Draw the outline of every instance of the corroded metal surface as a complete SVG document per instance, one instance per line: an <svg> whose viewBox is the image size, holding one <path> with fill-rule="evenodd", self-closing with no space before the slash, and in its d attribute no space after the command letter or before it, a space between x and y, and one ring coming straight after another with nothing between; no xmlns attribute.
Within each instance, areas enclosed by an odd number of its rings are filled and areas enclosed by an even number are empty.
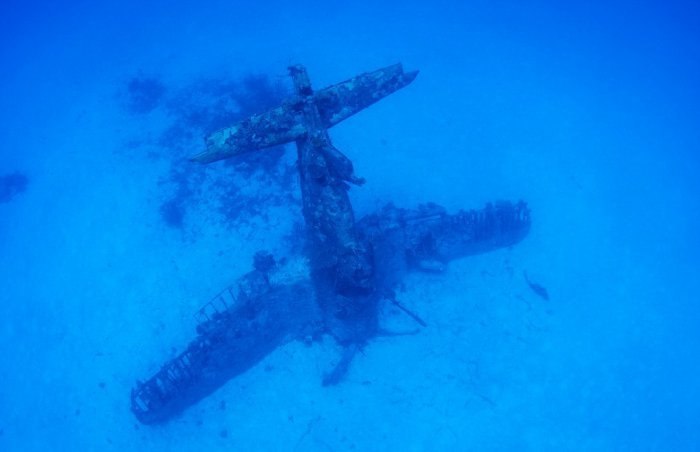
<svg viewBox="0 0 700 452"><path fill-rule="evenodd" d="M349 183L362 183L354 174L352 162L332 145L326 129L411 82L418 72L405 73L399 64L353 78L315 93L304 68L296 65L290 69L297 95L279 107L210 136L207 141L208 149L193 160L208 162L291 141L297 145L303 208L308 240L308 269L294 278L268 254L258 254L254 262L255 269L240 279L237 285L221 293L198 312L198 336L180 356L166 363L150 380L138 383L132 392L132 410L141 422L154 423L169 419L215 390L231 378L249 369L278 347L293 339L310 340L324 334L332 335L343 348L342 357L333 370L325 375L323 384L336 384L343 379L356 352L377 335L385 334L380 325L380 302L391 301L424 327L426 323L402 306L390 294L408 270L442 271L447 262L456 258L515 244L527 234L530 226L529 210L524 203L499 202L478 210L463 211L450 215L439 205L429 204L411 210L388 207L357 222L348 195Z"/></svg>
<svg viewBox="0 0 700 452"><path fill-rule="evenodd" d="M361 342L376 329L376 301L372 266L363 244L358 240L353 209L350 203L346 181L354 179L352 166L349 160L333 147L320 115L307 73L302 66L293 66L290 71L297 93L301 100L302 120L307 133L297 140L298 160L304 217L306 225L312 280L327 330L342 344Z"/></svg>
<svg viewBox="0 0 700 452"><path fill-rule="evenodd" d="M252 116L237 124L214 133L206 139L207 150L191 159L205 164L255 150L291 142L304 136L306 129L303 124L302 99L296 96L287 100L280 106L266 112ZM410 83L416 78L418 71L405 73L399 63L382 69L360 75L316 92L313 96L312 102L318 107L322 128L329 128L369 106Z"/></svg>
<svg viewBox="0 0 700 452"><path fill-rule="evenodd" d="M316 301L317 297L303 258L297 257L286 260L286 265L276 264L269 255L259 254L255 260L255 268L204 306L196 315L199 322L196 339L177 357L165 363L159 371L146 381L137 383L131 394L132 410L140 421L147 424L167 421L216 390L230 379L248 370L277 348L292 340L312 340L320 335L329 333L326 320ZM386 294L392 290L409 271L437 270L424 267L424 262L438 262L445 266L450 260L515 244L527 234L530 226L529 210L525 204L501 202L481 209L448 214L443 207L432 204L413 209L401 209L390 205L358 222L358 237L377 269L374 278L377 294ZM324 377L324 384L335 384L343 379L356 348L350 344L335 369Z"/></svg>

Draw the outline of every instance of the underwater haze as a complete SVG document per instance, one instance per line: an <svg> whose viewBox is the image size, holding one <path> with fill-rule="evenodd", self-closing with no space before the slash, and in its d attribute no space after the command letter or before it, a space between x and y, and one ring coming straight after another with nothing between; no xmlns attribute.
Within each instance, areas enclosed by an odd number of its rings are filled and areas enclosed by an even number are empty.
<svg viewBox="0 0 700 452"><path fill-rule="evenodd" d="M227 450L264 451L700 451L700 6L694 2L418 1L176 2L43 2L4 0L0 10L0 451L205 451ZM409 209L432 201L454 212L501 200L526 201L531 211L530 233L515 245L454 260L444 268L404 275L396 297L425 323L417 334L372 338L353 359L343 380L326 387L321 381L343 353L331 336L287 343L166 423L145 426L132 414L131 390L184 350L197 334L196 311L251 268L254 254L264 249L278 258L306 253L294 143L207 165L187 160L205 149L204 136L280 104L292 93L287 67L303 63L316 90L398 62L420 74L411 84L328 130L331 138L367 182L349 192L358 219L390 203ZM419 327L394 309L387 314L409 329Z"/></svg>

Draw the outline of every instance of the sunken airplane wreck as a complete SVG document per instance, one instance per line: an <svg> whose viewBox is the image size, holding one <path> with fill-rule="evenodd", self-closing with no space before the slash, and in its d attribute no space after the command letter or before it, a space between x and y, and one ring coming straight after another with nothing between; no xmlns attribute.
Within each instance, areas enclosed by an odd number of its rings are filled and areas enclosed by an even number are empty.
<svg viewBox="0 0 700 452"><path fill-rule="evenodd" d="M252 270L198 311L197 336L179 356L165 363L157 373L147 380L136 384L131 393L131 408L137 418L145 424L165 422L212 393L232 378L253 367L276 348L294 340L314 341L324 335L331 335L343 349L338 365L323 376L323 385L337 384L343 379L355 354L373 338L391 333L381 328L381 303L392 303L422 326L426 323L398 302L393 290L407 271L439 271L449 260L516 244L530 229L530 214L525 202L496 202L478 210L460 211L451 215L436 204L423 205L415 209L402 209L389 204L380 211L356 221L348 196L349 184L361 184L363 180L355 176L351 161L331 144L327 129L413 81L418 72L405 72L398 64L358 76L319 91L313 91L304 66L294 66L289 68L296 94L278 107L207 137L207 150L192 159L206 163L284 143L296 141L304 218L306 223L308 254L278 260L263 251L255 255Z"/></svg>

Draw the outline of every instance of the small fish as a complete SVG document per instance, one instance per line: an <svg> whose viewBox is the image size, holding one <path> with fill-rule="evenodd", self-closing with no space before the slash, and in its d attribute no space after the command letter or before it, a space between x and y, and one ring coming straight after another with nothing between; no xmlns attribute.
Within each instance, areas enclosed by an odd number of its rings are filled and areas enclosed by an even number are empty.
<svg viewBox="0 0 700 452"><path fill-rule="evenodd" d="M537 295L545 300L549 300L548 291L541 285L531 281L525 271L522 272L526 281L531 290Z"/></svg>

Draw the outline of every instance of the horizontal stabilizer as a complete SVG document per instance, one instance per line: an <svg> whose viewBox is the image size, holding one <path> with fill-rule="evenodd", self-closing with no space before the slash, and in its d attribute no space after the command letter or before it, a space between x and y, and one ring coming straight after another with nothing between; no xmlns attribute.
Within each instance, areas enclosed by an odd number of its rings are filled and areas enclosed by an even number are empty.
<svg viewBox="0 0 700 452"><path fill-rule="evenodd" d="M235 125L216 132L206 138L206 150L190 159L202 163L209 163L241 154L294 141L304 136L306 131L303 125L303 118L301 104L305 99L294 97L287 100L280 106L261 114L252 116ZM317 106L324 127L329 128L412 82L416 77L419 71L404 72L400 63L381 69L360 75L348 80L315 92L312 97Z"/></svg>

